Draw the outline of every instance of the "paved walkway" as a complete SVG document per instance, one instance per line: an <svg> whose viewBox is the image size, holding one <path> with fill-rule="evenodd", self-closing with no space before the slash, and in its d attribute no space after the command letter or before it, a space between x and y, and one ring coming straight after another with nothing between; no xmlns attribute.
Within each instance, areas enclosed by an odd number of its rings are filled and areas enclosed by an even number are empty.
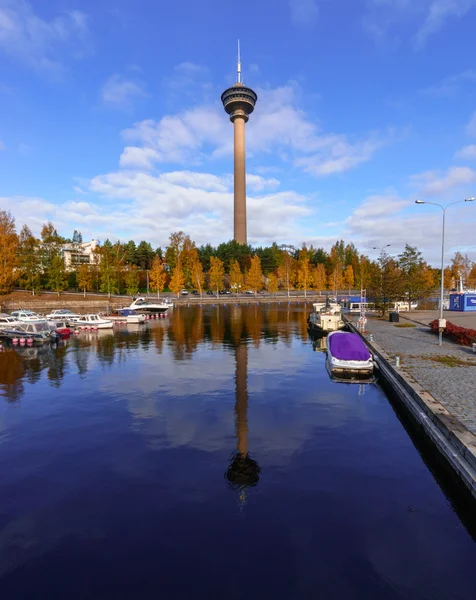
<svg viewBox="0 0 476 600"><path fill-rule="evenodd" d="M393 323L375 318L369 318L367 322L367 331L373 334L373 339L392 357L399 355L401 367L405 370L471 432L476 435L476 356L470 348L457 345L444 339L441 348L438 344L438 336L430 332L428 327L415 323L415 327L398 327ZM434 317L432 311L416 312L400 316L400 324L409 322L407 318L425 323L430 322ZM476 328L476 315L464 315L467 319L461 317L462 313L456 313L458 319L453 319L454 313L446 313L445 318L461 326ZM437 362L438 357L448 360L464 361L465 365L451 366Z"/></svg>

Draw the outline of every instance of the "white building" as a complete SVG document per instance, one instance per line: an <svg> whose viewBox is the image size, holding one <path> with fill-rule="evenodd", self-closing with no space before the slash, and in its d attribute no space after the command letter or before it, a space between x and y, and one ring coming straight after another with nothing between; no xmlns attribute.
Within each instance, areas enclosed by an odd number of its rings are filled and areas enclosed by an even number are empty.
<svg viewBox="0 0 476 600"><path fill-rule="evenodd" d="M64 259L66 268L70 269L82 264L89 264L93 263L94 251L100 246L96 240L92 240L88 242L83 242L78 245L64 244L61 251Z"/></svg>

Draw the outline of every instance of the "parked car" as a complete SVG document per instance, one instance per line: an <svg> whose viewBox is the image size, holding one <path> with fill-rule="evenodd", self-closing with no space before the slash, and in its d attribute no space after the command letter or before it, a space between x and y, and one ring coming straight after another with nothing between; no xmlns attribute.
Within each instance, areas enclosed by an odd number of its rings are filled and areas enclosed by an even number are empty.
<svg viewBox="0 0 476 600"><path fill-rule="evenodd" d="M206 294L209 295L215 295L215 293L211 290L207 290Z"/></svg>
<svg viewBox="0 0 476 600"><path fill-rule="evenodd" d="M181 293L182 296L188 295L188 291L186 289L182 289L180 293Z"/></svg>
<svg viewBox="0 0 476 600"><path fill-rule="evenodd" d="M246 290L246 292L244 293L253 295L256 293L252 290Z"/></svg>
<svg viewBox="0 0 476 600"><path fill-rule="evenodd" d="M194 295L198 296L199 294L200 293L196 290L192 290L191 293L193 295Z"/></svg>

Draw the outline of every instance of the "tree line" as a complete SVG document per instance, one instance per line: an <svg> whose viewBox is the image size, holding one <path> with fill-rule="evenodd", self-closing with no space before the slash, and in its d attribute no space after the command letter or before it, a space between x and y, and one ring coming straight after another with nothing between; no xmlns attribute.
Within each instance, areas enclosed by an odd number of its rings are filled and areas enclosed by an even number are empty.
<svg viewBox="0 0 476 600"><path fill-rule="evenodd" d="M79 290L83 292L124 293L133 296L146 287L158 294L167 289L177 294L184 288L194 288L201 295L206 288L218 293L223 287L235 292L249 290L256 292L265 289L270 292L298 290L320 292L349 293L353 290L367 289L367 296L383 306L397 299L413 300L426 296L438 287L441 273L427 264L418 248L407 245L399 255L392 256L383 249L376 261L359 252L354 244L338 240L329 250L303 245L297 247L273 243L269 246L255 248L232 241L225 242L215 247L209 244L198 246L183 231L171 233L167 247L153 249L149 242L99 242L90 257L84 255L81 232L75 230L71 238L62 237L51 223L44 223L38 239L25 224L17 234L14 217L8 212L0 210L0 294L8 293L17 286L35 292L44 289L60 292L67 290ZM476 265L458 251L445 271L445 288L452 289L460 277L470 287L476 287ZM67 266L64 257L64 248L70 250L71 264Z"/></svg>

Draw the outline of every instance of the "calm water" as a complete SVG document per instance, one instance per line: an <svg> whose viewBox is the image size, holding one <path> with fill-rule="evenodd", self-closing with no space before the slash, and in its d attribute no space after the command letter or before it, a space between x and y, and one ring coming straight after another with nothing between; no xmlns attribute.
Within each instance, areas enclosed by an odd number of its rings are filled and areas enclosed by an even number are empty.
<svg viewBox="0 0 476 600"><path fill-rule="evenodd" d="M314 351L306 330L306 310L301 307L237 307L177 308L168 319L152 321L146 327L110 332L84 333L56 348L8 350L0 354L0 599L88 599L92 598L177 599L201 598L220 599L468 599L476 597L476 544L421 457L379 387L331 383L324 367L325 354Z"/></svg>

